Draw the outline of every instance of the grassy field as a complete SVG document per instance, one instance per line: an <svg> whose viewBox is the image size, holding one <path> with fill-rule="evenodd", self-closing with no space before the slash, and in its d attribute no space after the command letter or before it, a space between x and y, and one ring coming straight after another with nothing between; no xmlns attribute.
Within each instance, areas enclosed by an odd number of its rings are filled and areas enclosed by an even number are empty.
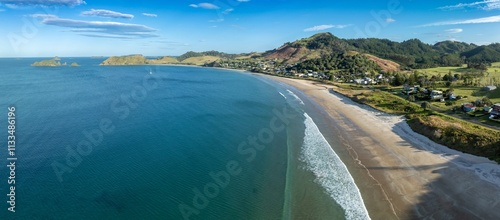
<svg viewBox="0 0 500 220"><path fill-rule="evenodd" d="M433 107L444 111L448 110L455 106L460 106L464 103L469 102L474 102L479 99L480 100L486 97L490 99L494 103L500 103L500 89L488 92L483 90L483 87L471 87L473 86L466 87L461 85L461 82L457 82L452 85L455 94L458 96L467 97L463 99L456 101L453 106L446 106L444 102L432 102ZM452 74L460 74L469 72L471 70L464 67L441 67L426 69L422 69L418 71L422 73L430 76L435 75L439 75L443 76L447 74L451 71ZM481 79L480 82L481 85L491 85L494 78L498 84L500 80L500 62L496 62L498 63L493 63L491 67L487 71L486 76ZM449 88L438 88L436 89L441 90L445 91Z"/></svg>
<svg viewBox="0 0 500 220"><path fill-rule="evenodd" d="M449 73L451 70L452 74L457 74L466 73L471 71L473 70L467 69L465 65L461 66L463 67L440 67L424 69L417 70L420 72L431 76L441 74L439 75L443 76ZM487 77L499 77L500 79L500 62L496 62L498 63L493 63L491 67L486 71L487 73Z"/></svg>
<svg viewBox="0 0 500 220"><path fill-rule="evenodd" d="M194 57L188 58L182 61L181 63L185 64L198 65L205 65L203 64L211 63L220 59L221 59L220 57L210 56L200 56L198 57Z"/></svg>

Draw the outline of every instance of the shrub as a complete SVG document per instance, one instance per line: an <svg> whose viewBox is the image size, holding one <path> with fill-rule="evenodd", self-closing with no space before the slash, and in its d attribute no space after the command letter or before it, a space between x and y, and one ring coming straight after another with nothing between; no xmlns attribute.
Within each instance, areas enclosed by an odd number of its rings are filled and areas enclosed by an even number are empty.
<svg viewBox="0 0 500 220"><path fill-rule="evenodd" d="M421 106L424 110L426 110L430 108L431 106L429 102L426 101L422 103Z"/></svg>
<svg viewBox="0 0 500 220"><path fill-rule="evenodd" d="M410 95L408 98L408 101L413 102L417 101L416 100L415 96L414 95Z"/></svg>

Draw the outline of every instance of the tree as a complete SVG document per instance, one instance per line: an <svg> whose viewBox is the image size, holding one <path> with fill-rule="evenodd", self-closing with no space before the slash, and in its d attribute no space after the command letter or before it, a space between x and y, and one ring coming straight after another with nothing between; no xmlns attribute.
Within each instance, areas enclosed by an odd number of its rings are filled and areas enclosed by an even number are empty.
<svg viewBox="0 0 500 220"><path fill-rule="evenodd" d="M430 103L426 101L422 103L421 106L424 110L425 111L431 107Z"/></svg>
<svg viewBox="0 0 500 220"><path fill-rule="evenodd" d="M393 81L393 86L400 86L404 84L405 80L403 76L399 73L396 73L394 78Z"/></svg>
<svg viewBox="0 0 500 220"><path fill-rule="evenodd" d="M482 99L482 104L485 106L492 106L493 104L489 98L485 97Z"/></svg>

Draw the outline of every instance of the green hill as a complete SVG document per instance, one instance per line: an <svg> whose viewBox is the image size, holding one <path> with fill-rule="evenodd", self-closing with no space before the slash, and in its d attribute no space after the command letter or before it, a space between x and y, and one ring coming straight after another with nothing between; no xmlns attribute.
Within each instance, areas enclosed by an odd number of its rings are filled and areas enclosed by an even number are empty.
<svg viewBox="0 0 500 220"><path fill-rule="evenodd" d="M143 65L148 64L148 60L142 55L130 55L126 56L113 56L107 59L100 64L105 66L108 65Z"/></svg>
<svg viewBox="0 0 500 220"><path fill-rule="evenodd" d="M216 61L221 59L221 57L215 56L194 56L196 57L192 57L182 60L181 64L197 65L199 66L215 62Z"/></svg>
<svg viewBox="0 0 500 220"><path fill-rule="evenodd" d="M491 45L493 46L483 46L477 47L469 51L461 53L461 57L462 56L466 57L468 61L477 62L486 62L491 63L499 61L500 55L500 51L494 50L497 48L493 47L496 45Z"/></svg>
<svg viewBox="0 0 500 220"><path fill-rule="evenodd" d="M433 45L433 49L434 49L441 53L446 53L450 54L455 53L462 53L473 49L477 47L478 46L474 44L470 44L463 42L451 41L447 41L439 42Z"/></svg>
<svg viewBox="0 0 500 220"><path fill-rule="evenodd" d="M182 55L177 58L180 62L184 62L186 59L194 57L201 57L206 56L223 58L230 59L234 59L242 55L237 54L229 54L217 51L213 51L197 52L190 51Z"/></svg>
<svg viewBox="0 0 500 220"><path fill-rule="evenodd" d="M176 64L180 62L175 58L169 56L166 56L152 60L147 60L148 64Z"/></svg>
<svg viewBox="0 0 500 220"><path fill-rule="evenodd" d="M345 54L356 52L365 56L376 63L382 69L388 71L396 71L400 69L419 69L450 66L460 67L464 64L475 64L479 62L483 66L491 63L500 61L500 43L492 44L485 46L479 46L462 42L448 41L439 42L433 45L427 44L417 39L412 39L401 42L397 42L386 39L369 38L365 39L341 39L330 33L319 33L310 37L287 43L278 48L261 53L237 54L229 54L217 51L194 52L190 51L176 58L172 57L164 57L150 61L141 55L136 55L117 57L111 57L100 65L134 65L157 64L174 64L179 63L197 65L202 65L219 60L242 60L255 61L270 60L286 64L296 64L309 60L320 59L327 56L336 57L340 54ZM479 65L470 65L474 67Z"/></svg>
<svg viewBox="0 0 500 220"><path fill-rule="evenodd" d="M312 36L313 37L306 38L293 42L287 42L282 46L276 49L265 52L262 56L266 59L274 59L288 63L294 63L301 62L307 60L313 59L317 59L327 55L337 54L341 54L355 49L345 41L336 37L330 33L320 33Z"/></svg>

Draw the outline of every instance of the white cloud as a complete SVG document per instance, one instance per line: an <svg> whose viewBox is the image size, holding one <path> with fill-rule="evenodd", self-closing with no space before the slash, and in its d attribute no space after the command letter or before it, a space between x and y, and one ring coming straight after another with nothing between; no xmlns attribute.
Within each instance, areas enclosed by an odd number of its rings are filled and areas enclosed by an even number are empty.
<svg viewBox="0 0 500 220"><path fill-rule="evenodd" d="M421 27L440 26L449 25L468 24L472 24L491 23L495 23L500 22L500 15L496 16L493 16L480 18L474 19L463 20L453 21L448 21L432 23L419 26L417 27Z"/></svg>
<svg viewBox="0 0 500 220"><path fill-rule="evenodd" d="M351 24L346 24L348 25L320 25L304 29L305 33L306 32L318 31L325 30L333 28L337 28L340 29L345 28L351 26Z"/></svg>
<svg viewBox="0 0 500 220"><path fill-rule="evenodd" d="M463 29L457 28L455 29L451 29L445 30L445 32L453 34L459 33L463 32Z"/></svg>
<svg viewBox="0 0 500 220"><path fill-rule="evenodd" d="M197 4L191 4L188 6L196 8L211 9L219 9L220 7L216 5L209 3L201 3Z"/></svg>
<svg viewBox="0 0 500 220"><path fill-rule="evenodd" d="M477 8L485 10L489 10L500 9L500 0L485 0L476 2L468 3L458 3L460 4L446 6L440 7L437 9L447 10L451 10L469 8Z"/></svg>
<svg viewBox="0 0 500 220"><path fill-rule="evenodd" d="M222 22L225 20L222 18L218 18L220 19L209 20L209 22Z"/></svg>
<svg viewBox="0 0 500 220"><path fill-rule="evenodd" d="M221 13L225 14L228 14L234 11L234 9L232 8L230 8L225 10Z"/></svg>
<svg viewBox="0 0 500 220"><path fill-rule="evenodd" d="M60 18L54 15L46 14L33 14L32 17L38 18L42 19L41 23L48 25L57 26L59 27L70 28L68 31L78 33L83 36L93 37L112 38L130 38L128 39L157 37L157 35L153 33L157 31L157 30L147 26L143 25L127 23L114 22L92 21L75 20L71 19Z"/></svg>
<svg viewBox="0 0 500 220"><path fill-rule="evenodd" d="M250 0L236 0L239 2L250 2Z"/></svg>
<svg viewBox="0 0 500 220"><path fill-rule="evenodd" d="M156 14L146 13L142 13L142 15L149 17L158 17L158 15Z"/></svg>
<svg viewBox="0 0 500 220"><path fill-rule="evenodd" d="M316 26L309 28L304 29L305 32L317 31L324 30L328 29L333 28L333 25L320 25Z"/></svg>
<svg viewBox="0 0 500 220"><path fill-rule="evenodd" d="M30 17L44 19L54 19L59 18L55 15L49 14L34 14L30 15Z"/></svg>
<svg viewBox="0 0 500 220"><path fill-rule="evenodd" d="M391 23L396 22L396 20L392 18L387 18L386 21L387 23Z"/></svg>
<svg viewBox="0 0 500 220"><path fill-rule="evenodd" d="M0 4L4 4L9 7L13 8L21 6L76 6L81 5L87 3L83 0L0 0Z"/></svg>
<svg viewBox="0 0 500 220"><path fill-rule="evenodd" d="M130 14L126 14L118 12L108 10L100 9L92 9L89 11L85 11L81 13L81 15L86 16L97 16L101 17L120 18L130 19L134 18L134 15Z"/></svg>

